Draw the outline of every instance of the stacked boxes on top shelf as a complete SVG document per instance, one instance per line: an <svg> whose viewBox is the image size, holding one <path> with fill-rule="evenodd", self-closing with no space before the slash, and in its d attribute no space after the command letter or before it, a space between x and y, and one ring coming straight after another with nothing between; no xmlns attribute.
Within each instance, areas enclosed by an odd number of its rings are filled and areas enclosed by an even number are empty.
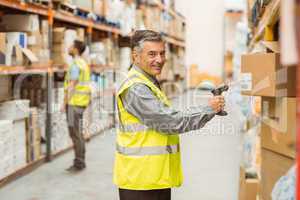
<svg viewBox="0 0 300 200"><path fill-rule="evenodd" d="M156 4L152 5L151 4L145 7L145 18L144 23L146 28L149 29L159 32L161 32L173 37L175 37L179 39L184 40L185 36L185 24L183 21L176 18L169 13L165 11L162 11ZM140 19L141 21L141 18L137 18Z"/></svg>
<svg viewBox="0 0 300 200"><path fill-rule="evenodd" d="M53 61L55 65L62 65L71 64L72 60L72 58L68 53L68 49L72 46L74 42L77 38L77 34L76 30L68 29L67 29L64 27L60 27L58 28L54 28L53 33L53 40L52 55Z"/></svg>
<svg viewBox="0 0 300 200"><path fill-rule="evenodd" d="M1 50L5 57L1 59L0 63L10 66L34 66L42 64L48 64L50 57L48 42L48 32L49 32L47 20L40 20L39 15L29 15L31 14L22 15L18 14L14 15L8 14L10 15L4 15L1 20L0 29L2 31L1 35Z"/></svg>

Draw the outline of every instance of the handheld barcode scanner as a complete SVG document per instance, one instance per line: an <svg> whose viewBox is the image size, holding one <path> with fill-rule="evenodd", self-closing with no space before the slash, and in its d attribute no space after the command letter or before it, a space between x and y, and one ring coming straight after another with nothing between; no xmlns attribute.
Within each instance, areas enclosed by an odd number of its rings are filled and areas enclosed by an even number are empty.
<svg viewBox="0 0 300 200"><path fill-rule="evenodd" d="M222 85L216 88L211 91L214 96L219 96L223 94L221 93L228 91L229 87L228 85ZM223 110L218 113L216 115L222 116L226 116L228 113L225 111Z"/></svg>

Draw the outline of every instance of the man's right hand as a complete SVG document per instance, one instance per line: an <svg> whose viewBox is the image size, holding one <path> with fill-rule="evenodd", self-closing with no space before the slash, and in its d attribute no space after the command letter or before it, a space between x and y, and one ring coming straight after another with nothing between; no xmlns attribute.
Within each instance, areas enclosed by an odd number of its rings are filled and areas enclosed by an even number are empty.
<svg viewBox="0 0 300 200"><path fill-rule="evenodd" d="M217 113L223 110L225 105L225 100L223 96L216 96L212 97L209 101L209 106L213 109L215 113Z"/></svg>

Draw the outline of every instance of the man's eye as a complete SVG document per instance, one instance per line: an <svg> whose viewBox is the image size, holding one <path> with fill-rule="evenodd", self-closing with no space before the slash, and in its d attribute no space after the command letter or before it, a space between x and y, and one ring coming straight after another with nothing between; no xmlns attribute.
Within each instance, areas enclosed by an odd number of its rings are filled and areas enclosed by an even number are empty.
<svg viewBox="0 0 300 200"><path fill-rule="evenodd" d="M153 57L154 55L155 57L155 52L149 52L149 56Z"/></svg>

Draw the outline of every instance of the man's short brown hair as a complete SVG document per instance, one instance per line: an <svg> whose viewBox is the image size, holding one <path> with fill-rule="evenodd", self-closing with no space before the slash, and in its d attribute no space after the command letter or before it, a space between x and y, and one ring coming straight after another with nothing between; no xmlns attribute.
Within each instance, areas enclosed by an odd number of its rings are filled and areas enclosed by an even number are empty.
<svg viewBox="0 0 300 200"><path fill-rule="evenodd" d="M79 55L82 55L84 52L86 48L86 46L84 42L77 40L75 40L74 43L74 49L75 47L78 51Z"/></svg>
<svg viewBox="0 0 300 200"><path fill-rule="evenodd" d="M142 43L146 41L159 42L164 42L164 41L161 34L157 32L150 30L138 30L136 31L135 31L131 39L131 46L132 50L137 47L141 47Z"/></svg>

